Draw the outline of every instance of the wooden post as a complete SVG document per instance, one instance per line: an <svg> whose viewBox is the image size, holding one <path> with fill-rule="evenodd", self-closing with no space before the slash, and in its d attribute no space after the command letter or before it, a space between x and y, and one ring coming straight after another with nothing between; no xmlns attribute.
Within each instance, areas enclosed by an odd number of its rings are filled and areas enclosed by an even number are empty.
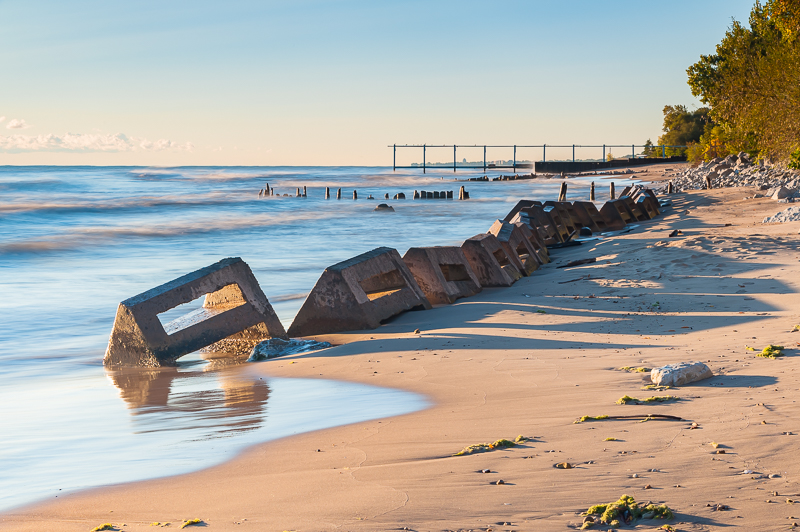
<svg viewBox="0 0 800 532"><path fill-rule="evenodd" d="M355 189L353 192L353 199L356 200L358 199L357 191Z"/></svg>
<svg viewBox="0 0 800 532"><path fill-rule="evenodd" d="M709 174L705 176L706 189L710 190L712 187L712 179Z"/></svg>
<svg viewBox="0 0 800 532"><path fill-rule="evenodd" d="M328 187L326 187L325 192L325 199L330 199L330 188Z"/></svg>
<svg viewBox="0 0 800 532"><path fill-rule="evenodd" d="M343 189L339 188L337 190L337 198L335 199L340 200L342 197L342 190Z"/></svg>
<svg viewBox="0 0 800 532"><path fill-rule="evenodd" d="M594 202L596 200L595 195L595 182L591 182L590 193L590 201Z"/></svg>
<svg viewBox="0 0 800 532"><path fill-rule="evenodd" d="M420 195L418 191L416 190L415 190L413 195L413 199L415 200L420 199Z"/></svg>
<svg viewBox="0 0 800 532"><path fill-rule="evenodd" d="M460 200L464 200L465 190L464 186L461 186L459 190L459 195L458 199Z"/></svg>
<svg viewBox="0 0 800 532"><path fill-rule="evenodd" d="M667 191L668 194L673 194L674 192L674 186L672 181L669 181Z"/></svg>
<svg viewBox="0 0 800 532"><path fill-rule="evenodd" d="M612 181L610 184L610 199L615 199L615 189L614 184Z"/></svg>
<svg viewBox="0 0 800 532"><path fill-rule="evenodd" d="M265 194L265 196L269 196L271 195L271 191L269 183L266 183Z"/></svg>
<svg viewBox="0 0 800 532"><path fill-rule="evenodd" d="M389 194L387 193L385 193L384 198L388 200L389 198Z"/></svg>
<svg viewBox="0 0 800 532"><path fill-rule="evenodd" d="M307 187L305 186L303 186L303 197L307 197Z"/></svg>
<svg viewBox="0 0 800 532"><path fill-rule="evenodd" d="M298 186L296 189L296 197L301 197L301 194L300 189Z"/></svg>
<svg viewBox="0 0 800 532"><path fill-rule="evenodd" d="M566 182L562 182L559 194L558 201L563 202L561 201L566 201L567 188L567 184Z"/></svg>

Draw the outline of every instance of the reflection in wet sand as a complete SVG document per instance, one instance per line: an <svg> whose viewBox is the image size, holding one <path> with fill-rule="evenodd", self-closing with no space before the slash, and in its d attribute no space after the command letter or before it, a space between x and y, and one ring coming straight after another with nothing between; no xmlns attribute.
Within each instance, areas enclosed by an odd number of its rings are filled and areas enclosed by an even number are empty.
<svg viewBox="0 0 800 532"><path fill-rule="evenodd" d="M227 437L240 433L255 430L262 426L270 390L265 380L251 374L233 359L213 359L207 364L199 367L195 365L157 368L131 368L110 370L106 371L131 412L134 433L192 430L191 440L200 440Z"/></svg>

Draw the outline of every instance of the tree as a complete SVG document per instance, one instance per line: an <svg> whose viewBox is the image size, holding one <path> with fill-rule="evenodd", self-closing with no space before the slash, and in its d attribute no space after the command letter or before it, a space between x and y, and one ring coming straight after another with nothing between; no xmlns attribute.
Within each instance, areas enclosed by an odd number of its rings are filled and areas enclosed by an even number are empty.
<svg viewBox="0 0 800 532"><path fill-rule="evenodd" d="M705 107L692 111L688 111L685 105L666 105L663 110L664 117L663 128L664 134L658 138L658 144L668 146L686 146L691 143L699 141L709 121L709 109ZM686 154L686 148L669 148L665 150L667 156L678 155L682 156Z"/></svg>
<svg viewBox="0 0 800 532"><path fill-rule="evenodd" d="M792 152L800 147L800 37L800 0L768 0L764 6L757 2L751 11L748 27L734 20L713 55L701 55L701 59L687 70L689 84L694 95L711 108L710 116L721 129L713 137L730 152L744 151L763 157L786 160Z"/></svg>

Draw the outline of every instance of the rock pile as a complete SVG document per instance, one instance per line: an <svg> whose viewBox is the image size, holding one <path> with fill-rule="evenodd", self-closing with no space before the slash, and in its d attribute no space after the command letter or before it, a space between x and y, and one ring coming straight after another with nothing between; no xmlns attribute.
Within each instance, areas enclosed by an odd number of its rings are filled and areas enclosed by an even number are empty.
<svg viewBox="0 0 800 532"><path fill-rule="evenodd" d="M712 188L754 186L765 192L760 193L759 197L770 197L777 200L783 200L787 202L800 201L800 173L776 166L766 166L762 160L757 165L751 161L749 155L743 152L736 155L730 155L724 158L717 158L702 165L669 175L672 179L675 192L704 189L708 188L709 181ZM668 187L664 186L657 193L665 193Z"/></svg>
<svg viewBox="0 0 800 532"><path fill-rule="evenodd" d="M779 223L795 221L800 221L800 207L791 207L774 215L769 217L766 217L763 221L763 223Z"/></svg>

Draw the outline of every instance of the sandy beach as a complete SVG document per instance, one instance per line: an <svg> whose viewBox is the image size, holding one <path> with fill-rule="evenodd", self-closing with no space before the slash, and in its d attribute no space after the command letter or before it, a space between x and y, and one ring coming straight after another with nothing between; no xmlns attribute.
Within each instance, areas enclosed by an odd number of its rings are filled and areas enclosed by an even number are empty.
<svg viewBox="0 0 800 532"><path fill-rule="evenodd" d="M177 528L187 519L201 519L208 530L405 530L578 530L589 505L615 501L623 494L669 506L677 516L669 523L677 530L714 530L734 526L755 530L789 530L800 518L800 434L800 332L790 332L800 321L800 222L764 226L760 220L787 207L768 199L752 199L753 189L735 188L677 194L663 215L622 235L552 252L553 262L507 289L485 289L480 295L425 312L408 312L378 330L321 337L337 346L324 351L272 360L254 366L266 376L339 379L407 390L427 395L433 406L417 413L299 435L253 447L227 463L196 473L75 493L2 514L0 530L86 531L107 522L125 531L152 530L155 522ZM714 372L713 379L665 391L643 390L650 373L619 371L624 366L650 368L683 361L705 361ZM520 435L530 439L518 446L464 456L453 456L466 446ZM679 415L681 421L610 420L573 423L582 416L647 414ZM668 394L680 399L659 405L617 405L624 395L640 398ZM786 346L785 357L760 359L746 345L759 350L770 343ZM568 261L595 256L597 263L571 268L557 268ZM663 521L640 521L637 530L661 527ZM649 168L647 179L657 178L663 170ZM675 228L683 232L676 238L667 237ZM553 467L567 461L572 469Z"/></svg>

